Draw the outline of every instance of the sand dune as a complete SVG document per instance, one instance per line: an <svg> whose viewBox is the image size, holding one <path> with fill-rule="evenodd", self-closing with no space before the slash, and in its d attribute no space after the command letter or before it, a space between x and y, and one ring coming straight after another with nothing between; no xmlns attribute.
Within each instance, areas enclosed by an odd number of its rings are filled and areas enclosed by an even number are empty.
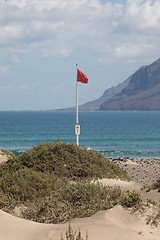
<svg viewBox="0 0 160 240"><path fill-rule="evenodd" d="M88 232L89 240L160 240L160 227L151 226L146 224L147 210L144 214L136 213L132 214L127 210L120 206L116 206L109 210L99 212L92 216L87 218L75 219L71 221L71 225L74 230L80 229L85 239L86 231ZM11 215L0 210L0 240L60 240L61 236L61 232L65 237L65 233L69 223L61 224L42 224L29 221L15 217ZM99 181L106 185L115 186L120 186L122 190L134 190L139 191L144 199L148 198L151 196L156 200L160 200L160 193L152 191L148 193L142 190L142 184L134 181L128 182L123 181L114 179L103 179ZM5 160L0 152L0 158L1 162L7 161ZM137 163L128 162L134 167ZM148 177L151 181L151 175L148 175ZM135 171L135 176L137 176L136 168ZM152 209L148 209L149 211Z"/></svg>
<svg viewBox="0 0 160 240"><path fill-rule="evenodd" d="M160 228L153 227L146 225L145 218L137 214L132 214L120 206L117 206L112 209L105 211L99 212L92 216L87 218L78 219L74 219L71 223L73 229L80 229L85 238L86 229L88 232L89 240L160 240ZM68 226L68 223L64 224L50 224L52 225L45 224L41 224L17 218L6 213L0 210L0 240L59 240L62 232L65 237L65 231Z"/></svg>
<svg viewBox="0 0 160 240"><path fill-rule="evenodd" d="M85 239L86 231L88 232L89 240L160 240L160 228L146 225L146 221L147 211L143 217L140 213L132 214L127 210L120 206L117 206L112 209L105 211L101 211L90 217L72 220L71 225L74 230L80 229ZM29 221L15 217L4 212L0 210L0 240L60 240L61 234L65 237L65 232L68 226L68 223L62 224L42 224ZM131 190L135 189L140 191L142 185L134 182L127 182L119 180L113 179L101 179L103 180L98 180L104 184L114 186L120 186L124 190L128 189Z"/></svg>

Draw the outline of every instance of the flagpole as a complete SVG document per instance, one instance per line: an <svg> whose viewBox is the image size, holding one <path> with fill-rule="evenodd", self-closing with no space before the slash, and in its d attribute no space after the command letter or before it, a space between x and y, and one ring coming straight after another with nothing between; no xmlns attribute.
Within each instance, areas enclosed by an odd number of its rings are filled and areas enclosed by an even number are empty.
<svg viewBox="0 0 160 240"><path fill-rule="evenodd" d="M77 146L79 146L79 141L80 129L80 125L78 125L78 82L84 83L88 83L88 79L86 75L78 69L78 64L76 64L77 75L76 84L76 123L75 127L76 141Z"/></svg>
<svg viewBox="0 0 160 240"><path fill-rule="evenodd" d="M78 82L76 77L76 127L78 127ZM77 131L76 138L76 145L79 146L79 135ZM76 64L76 69L77 71L78 64Z"/></svg>

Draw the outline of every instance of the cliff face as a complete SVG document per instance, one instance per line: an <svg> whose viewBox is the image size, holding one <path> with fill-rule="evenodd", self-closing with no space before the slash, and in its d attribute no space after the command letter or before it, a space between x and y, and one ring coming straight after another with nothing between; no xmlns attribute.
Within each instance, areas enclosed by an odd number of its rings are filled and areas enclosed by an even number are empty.
<svg viewBox="0 0 160 240"><path fill-rule="evenodd" d="M130 76L129 78L122 83L121 83L115 87L112 86L111 88L107 89L101 97L95 100L89 102L85 104L79 106L79 110L91 110L96 111L94 110L99 110L100 107L102 103L103 103L110 99L122 91L123 88L127 86L130 80Z"/></svg>
<svg viewBox="0 0 160 240"><path fill-rule="evenodd" d="M160 58L158 60L147 66L143 66L132 75L126 80L115 87L112 87L106 90L103 95L99 98L79 106L79 110L85 111L89 111L94 110L92 111L105 110L160 110ZM59 110L75 110L75 107L76 106L64 109Z"/></svg>
<svg viewBox="0 0 160 240"><path fill-rule="evenodd" d="M114 96L121 92L123 88L124 89L127 86L130 80L130 76L128 79L123 82L119 84L115 87L112 86L111 88L107 89L101 97L95 100L91 101L79 106L79 110L84 111L98 111L102 103L103 103L110 99ZM76 106L64 109L59 109L62 110L72 111L76 110Z"/></svg>
<svg viewBox="0 0 160 240"><path fill-rule="evenodd" d="M133 74L130 78L128 85L123 88L120 92L101 104L99 110L160 110L160 59L159 59L150 65L141 68Z"/></svg>

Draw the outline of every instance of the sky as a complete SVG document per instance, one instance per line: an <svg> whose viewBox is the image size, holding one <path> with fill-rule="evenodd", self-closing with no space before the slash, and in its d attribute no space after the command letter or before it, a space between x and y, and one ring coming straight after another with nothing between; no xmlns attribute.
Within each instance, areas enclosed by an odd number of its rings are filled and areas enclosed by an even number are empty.
<svg viewBox="0 0 160 240"><path fill-rule="evenodd" d="M9 110L39 110L56 109L70 107L75 105L76 97L76 63L80 70L86 74L89 80L88 84L78 83L79 93L79 105L96 99L102 95L106 89L117 85L125 80L132 74L142 66L150 64L160 57L160 0L42 0L0 0L0 111Z"/></svg>

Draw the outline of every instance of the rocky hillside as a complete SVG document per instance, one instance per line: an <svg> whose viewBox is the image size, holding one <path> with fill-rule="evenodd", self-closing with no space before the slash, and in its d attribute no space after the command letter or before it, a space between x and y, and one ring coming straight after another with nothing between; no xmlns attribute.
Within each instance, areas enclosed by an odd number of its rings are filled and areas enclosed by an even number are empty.
<svg viewBox="0 0 160 240"><path fill-rule="evenodd" d="M99 110L99 109L101 105L102 104L119 93L121 92L123 88L124 88L129 84L130 78L129 76L129 78L122 83L121 83L115 87L112 86L111 88L107 89L101 97L95 100L89 102L85 104L79 106L79 110L85 111L90 110Z"/></svg>
<svg viewBox="0 0 160 240"><path fill-rule="evenodd" d="M103 95L99 98L95 100L91 101L79 106L79 110L84 111L112 110L151 110L160 110L160 59L147 66L143 66L132 75L128 77L128 79L114 87L113 86L105 91ZM57 109L59 110L72 111L77 110L75 106L63 109Z"/></svg>
<svg viewBox="0 0 160 240"><path fill-rule="evenodd" d="M101 104L99 110L160 110L160 59L158 59L158 60L152 63L152 64L141 68L133 74L130 78L129 84L120 91L120 92Z"/></svg>
<svg viewBox="0 0 160 240"><path fill-rule="evenodd" d="M95 100L91 101L79 106L79 110L84 111L95 111L99 110L99 109L101 105L102 104L116 95L122 91L122 89L123 89L129 84L131 76L128 79L123 82L119 84L115 87L112 86L111 88L107 89L101 97ZM76 106L64 109L58 109L61 110L65 110L72 111L76 110Z"/></svg>

